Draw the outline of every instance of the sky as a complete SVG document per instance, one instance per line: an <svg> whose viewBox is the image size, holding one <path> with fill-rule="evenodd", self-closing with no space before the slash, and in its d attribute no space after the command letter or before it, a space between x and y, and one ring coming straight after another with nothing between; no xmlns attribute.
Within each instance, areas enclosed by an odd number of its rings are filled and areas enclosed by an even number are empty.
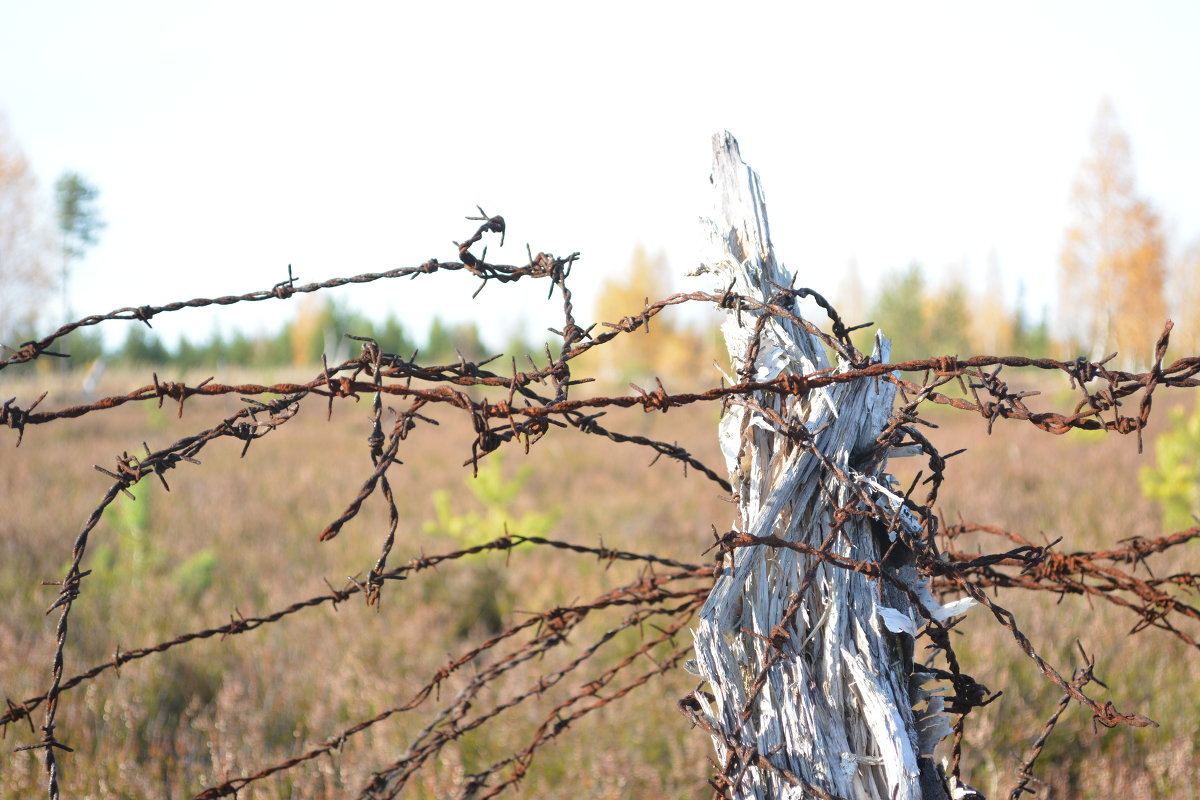
<svg viewBox="0 0 1200 800"><path fill-rule="evenodd" d="M454 243L471 235L476 205L508 220L506 247L490 239L489 261L519 265L532 252L581 253L572 286L585 320L603 279L623 273L637 244L664 254L678 276L697 266L703 242L698 220L710 206L711 136L727 128L739 139L743 156L762 176L777 253L805 285L834 299L851 264L866 284L916 261L935 279L955 272L980 289L993 262L999 269L1009 304L1020 295L1034 316L1054 307L1058 254L1070 215L1069 194L1103 98L1108 97L1131 140L1139 190L1161 211L1176 249L1200 236L1200 46L1200 4L1192 2L828 3L344 3L268 2L0 2L0 106L49 197L57 175L75 169L97 186L106 227L99 242L73 270L70 303L76 316L132 306L268 289L293 269L302 283L458 257ZM561 310L541 286L490 286L473 301L474 281L437 276L336 290L334 297L376 319L394 311L413 331L425 331L434 312L450 320L477 320L491 342L561 324ZM271 301L221 310L186 310L154 320L166 339L221 330L273 331L295 311L295 302ZM127 323L107 323L109 339L123 337ZM681 277L675 289L713 288ZM61 322L56 300L46 320Z"/></svg>

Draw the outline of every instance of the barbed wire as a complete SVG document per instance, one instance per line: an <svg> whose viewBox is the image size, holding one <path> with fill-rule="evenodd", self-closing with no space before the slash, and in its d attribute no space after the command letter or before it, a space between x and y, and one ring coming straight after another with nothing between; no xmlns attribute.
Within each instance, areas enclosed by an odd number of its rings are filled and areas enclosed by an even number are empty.
<svg viewBox="0 0 1200 800"><path fill-rule="evenodd" d="M267 291L128 308L82 318L14 349L0 369L54 355L53 342L82 327L113 321L141 321L178 310L275 299L357 283L463 269L487 283L545 279L561 297L563 319L557 356L547 346L544 365L520 372L513 358L507 375L488 368L498 357L430 366L381 349L376 340L358 335L361 353L302 382L225 384L210 378L193 385L163 380L76 406L43 409L46 392L23 406L14 396L0 407L0 424L15 432L18 448L28 430L142 402L175 402L180 419L188 400L234 395L246 405L216 424L155 451L144 441L141 454L121 453L112 468L95 467L112 481L74 539L70 563L48 612L58 611L48 689L0 713L0 730L25 719L37 741L17 750L42 749L50 798L59 798L59 751L67 752L56 713L63 693L122 666L212 637L233 636L362 594L367 605L379 607L384 587L424 570L480 553L531 545L608 562L642 564L638 577L587 602L541 610L443 664L409 700L345 728L304 753L199 791L197 798L225 797L271 775L300 767L382 721L426 705L450 676L487 651L494 658L433 714L402 756L379 768L357 797L394 797L432 758L461 737L566 681L614 647L620 633L659 619L658 636L645 637L551 707L524 746L467 778L462 797L495 797L526 776L537 751L566 732L575 721L626 696L679 665L691 648L676 641L737 547L771 547L800 551L814 563L857 572L907 595L924 620L917 638L928 640L928 656L913 668L947 684L946 710L955 717L951 775L960 778L961 745L969 713L999 697L962 669L949 637L955 623L935 618L890 564L893 552L876 562L838 555L830 548L851 518L868 519L886 531L937 591L978 601L1064 696L1021 767L1014 797L1025 791L1038 754L1070 700L1086 705L1099 725L1151 726L1154 721L1087 696L1094 660L1068 679L1042 656L990 591L1033 590L1101 598L1138 618L1135 630L1158 627L1195 648L1197 637L1180 626L1200 621L1200 611L1175 593L1195 590L1200 577L1193 573L1138 577L1135 568L1200 536L1200 527L1153 539L1130 540L1121 548L1065 554L1000 528L964 522L946 526L935 511L949 459L919 430L921 405L932 403L981 416L990 432L998 419L1021 421L1054 435L1077 429L1137 435L1139 451L1157 390L1200 387L1200 356L1164 363L1171 322L1154 344L1153 367L1144 373L1108 369L1108 362L1007 356L943 356L888 363L876 362L854 347L848 327L828 300L810 289L780 286L766 303L728 291L675 293L615 322L580 326L567 282L578 253L562 258L541 252L521 266L493 265L470 251L487 234L505 234L504 218L480 211L476 232L458 245L459 259L298 285L293 274ZM837 486L851 489L851 502L840 504L824 542L818 547L734 530L715 537L716 565L689 564L660 556L513 533L490 542L388 568L400 522L390 475L410 431L432 420L433 407L463 414L472 426L462 463L473 465L505 446L533 447L555 427L648 449L702 475L729 495L731 483L679 445L609 429L597 421L612 407L664 412L696 403L745 403L821 465L827 495ZM324 402L328 417L336 401L372 395L367 446L372 465L359 490L315 536L332 540L376 494L388 510L388 528L373 563L345 585L256 617L233 613L229 621L133 650L114 649L112 659L67 677L62 666L71 611L90 573L84 563L90 536L110 503L152 475L168 488L167 473L185 463L196 466L207 444L228 437L249 445L293 420L303 403ZM738 381L684 394L634 386L631 394L580 396L572 361L590 350L647 327L666 308L699 302L758 319L745 365L752 366L767 319L783 319L814 336L838 358L839 368L758 380L746 369ZM928 461L895 508L882 506L813 446L813 433L753 399L770 395L802 397L842 384L866 380L896 383L902 400L860 467L865 474L880 471L891 452L918 452ZM1003 367L1061 372L1080 399L1068 411L1036 411L1025 403L1036 392L1013 390L999 375ZM772 770L770 755L722 732L728 756L711 780L719 795L733 793L749 766ZM482 701L482 693L519 665L569 644L575 656L527 687ZM817 574L810 568L769 641L768 657L751 694L761 690L770 664L784 656L784 627ZM585 645L567 638L588 616L620 610L627 614ZM959 537L974 533L1006 540L1006 550L969 554L957 548ZM797 303L812 298L829 317L832 335L800 315ZM718 737L689 695L679 708L693 724ZM780 777L819 797L832 796L790 774ZM408 403L385 421L384 396ZM634 676L633 665L648 658L654 667ZM914 529L898 523L903 511L917 521ZM31 715L43 708L40 736Z"/></svg>
<svg viewBox="0 0 1200 800"><path fill-rule="evenodd" d="M1127 609L1140 617L1131 634L1152 626L1165 631L1192 647L1200 647L1196 637L1173 625L1172 616L1200 622L1200 609L1166 590L1173 588L1195 592L1200 583L1197 574L1187 572L1160 576L1140 577L1124 569L1102 563L1127 564L1131 567L1144 566L1149 556L1165 552L1200 537L1200 527L1193 527L1160 537L1131 539L1125 548L1060 554L1049 547L1039 547L1020 535L992 526L960 522L945 529L945 554L954 563L972 567L965 579L977 589L1012 588L1048 592L1064 596L1077 595L1099 600ZM1038 559L1032 562L1002 553L982 557L972 556L956 548L955 541L960 535L978 532L1007 539L1018 544L1017 552L1038 551Z"/></svg>
<svg viewBox="0 0 1200 800"><path fill-rule="evenodd" d="M1036 780L1032 771L1057 723L1073 698L1071 692L1067 692L1060 699L1055 709L1030 747L1029 754L1021 763L1017 771L1018 780L1010 792L1008 800L1019 800L1023 794L1033 792L1027 786ZM1075 669L1070 684L1073 689L1080 691L1089 683L1096 680L1094 676L1095 659L1084 651L1082 644L1077 641L1076 643L1085 666Z"/></svg>
<svg viewBox="0 0 1200 800"><path fill-rule="evenodd" d="M481 216L467 219L484 221L472 236L458 244L461 262L441 262L433 258L416 267L404 267L377 273L364 273L351 277L339 277L298 286L290 264L287 278L275 284L271 289L213 298L196 298L168 303L160 306L145 305L120 308L104 314L93 315L65 324L52 333L40 339L23 342L16 348L0 345L13 354L0 362L0 371L12 365L29 362L45 355L67 357L48 349L53 343L79 328L96 325L106 321L125 321L144 322L149 328L152 317L189 308L202 308L214 305L224 306L275 299L287 300L297 294L305 294L352 284L364 284L386 279L411 278L443 271L466 270L482 280L481 289L488 281L509 282L525 277L560 277L579 254L574 254L562 260L541 252L524 266L495 265L486 263L486 247L483 259L475 257L469 250L486 232L505 234L504 217L489 217L480 209Z"/></svg>
<svg viewBox="0 0 1200 800"><path fill-rule="evenodd" d="M555 607L534 615L496 635L442 666L406 703L387 709L340 732L316 748L247 776L229 779L196 795L194 800L205 800L233 795L249 784L339 749L348 739L393 716L412 710L423 704L452 674L490 650L522 633L531 633L528 641L496 659L473 676L450 704L444 707L422 731L405 758L376 773L370 785L363 789L362 796L373 796L394 780L402 785L420 765L464 733L483 724L507 710L541 694L595 654L620 631L637 626L658 613L677 618L684 609L687 614L671 623L675 632L702 601L708 590L702 587L680 592L665 587L675 581L705 577L706 571L698 568L661 576L651 576L612 591L590 603L566 607ZM586 649L565 668L540 679L535 685L471 719L463 721L479 691L517 666L567 643L567 635L594 611L631 606L635 611ZM530 754L553 737L537 737L527 749ZM685 597L683 606L655 608L668 601ZM613 675L627 667L632 660L628 658L609 670ZM507 765L506 761L475 777L480 780ZM671 638L668 634L649 641L649 648Z"/></svg>

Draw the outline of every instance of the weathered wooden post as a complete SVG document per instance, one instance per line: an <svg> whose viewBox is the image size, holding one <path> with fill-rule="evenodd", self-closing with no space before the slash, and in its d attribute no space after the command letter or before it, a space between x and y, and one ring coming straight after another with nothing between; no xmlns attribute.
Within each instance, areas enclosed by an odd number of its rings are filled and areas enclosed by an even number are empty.
<svg viewBox="0 0 1200 800"><path fill-rule="evenodd" d="M840 567L813 553L761 545L733 548L695 629L696 672L707 681L687 702L714 738L728 796L743 798L816 798L938 800L952 796L945 778L930 756L936 743L950 731L939 697L922 690L924 674L913 670L913 636L922 619L912 606L914 597L939 620L966 608L937 606L914 569L894 550L884 559L890 541L886 527L864 515L838 513L865 498L892 512L901 504L883 471L888 453L879 453L875 440L889 420L896 388L883 380L862 380L794 394L760 391L747 402L731 402L720 422L721 444L738 504L737 532L775 537L857 561L879 562L907 588ZM710 223L713 252L700 272L716 274L723 289L767 304L792 282L772 249L763 194L757 176L741 159L736 140L726 133L714 136L713 182L718 206ZM808 375L828 367L824 344L793 321L751 309L730 308L722 328L734 366L742 375L764 382L783 374ZM889 343L878 335L873 360L887 361ZM904 511L898 521L919 536L915 520ZM798 317L793 298L781 301Z"/></svg>

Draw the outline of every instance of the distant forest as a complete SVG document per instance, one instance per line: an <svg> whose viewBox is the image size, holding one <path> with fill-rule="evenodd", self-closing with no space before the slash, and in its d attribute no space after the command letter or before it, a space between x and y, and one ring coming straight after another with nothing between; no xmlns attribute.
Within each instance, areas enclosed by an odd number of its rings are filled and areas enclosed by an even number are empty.
<svg viewBox="0 0 1200 800"><path fill-rule="evenodd" d="M408 356L419 350L423 363L454 363L461 357L474 361L501 353L519 358L519 369L527 365L526 353L540 360L553 333L535 341L515 335L498 347L485 345L474 322L448 323L436 316L426 330L414 331L393 313L381 322L356 312L341 302L315 298L299 307L294 317L274 333L212 332L205 339L183 338L171 346L144 325L130 324L123 343L106 349L98 331L79 329L65 340L72 369L89 369L99 358L109 365L152 366L169 364L179 370L235 366L305 367L319 364L324 353L331 361L353 356L359 347L342 334L375 338L385 352ZM875 324L855 334L860 349L869 350L874 330L879 327L894 343L892 361L933 355L1019 352L1034 357L1053 354L1072 357L1051 340L1046 315L1031 320L1023 309L1006 307L995 277L993 286L972 294L961 281L935 286L918 264L884 275L870 301L863 303L864 290L852 268L843 275L840 286L822 287L842 312L849 326L871 321ZM721 362L715 323L706 330L680 323L668 312L656 318L650 335L631 334L624 346L605 347L604 362L592 365L603 376L623 381L656 375L677 376L701 363ZM627 274L609 279L597 299L593 320L612 323L640 311L646 298L658 299L669 294L670 270L664 256L650 256L640 247L634 254ZM805 310L819 322L815 309Z"/></svg>

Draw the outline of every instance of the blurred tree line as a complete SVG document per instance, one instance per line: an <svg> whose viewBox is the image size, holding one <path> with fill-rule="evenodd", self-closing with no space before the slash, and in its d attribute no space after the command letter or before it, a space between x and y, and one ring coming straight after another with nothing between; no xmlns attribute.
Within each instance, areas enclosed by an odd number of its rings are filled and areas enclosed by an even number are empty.
<svg viewBox="0 0 1200 800"><path fill-rule="evenodd" d="M445 364L458 362L459 354L469 360L479 360L502 352L520 357L528 352L537 355L545 345L528 341L519 332L513 333L500 349L486 346L474 322L448 323L435 316L423 336L417 336L393 313L379 323L353 310L345 303L320 297L309 297L300 303L295 316L276 332L253 334L238 329L228 333L216 329L202 339L184 337L172 345L163 342L152 329L140 324L130 324L123 342L106 350L101 335L93 329L80 329L66 338L74 368L86 368L101 356L111 364L146 365L170 364L182 370L216 366L278 367L289 366L305 367L320 364L323 353L333 364L357 354L360 343L345 338L344 334L374 338L385 352L409 357L419 349L421 364Z"/></svg>
<svg viewBox="0 0 1200 800"><path fill-rule="evenodd" d="M1052 340L1046 313L1031 321L1019 297L1011 307L1004 302L999 266L992 262L986 284L972 291L959 275L940 285L929 280L923 267L917 263L886 273L873 289L864 286L853 264L843 274L841 283L826 294L849 326L871 321L875 324L854 334L856 346L869 352L877 327L893 342L892 361L942 355L1021 354L1039 358L1062 348ZM714 313L682 322L670 309L652 320L648 334L644 329L623 335L584 357L582 372L621 385L631 382L649 388L655 376L672 383L672 389L685 390L711 384L710 363L725 365L727 358ZM594 320L617 324L622 318L640 313L647 304L671 295L672 272L663 254L652 256L639 245L625 274L609 277L597 298ZM823 323L824 312L814 306L801 311L810 318ZM611 329L601 324L593 333Z"/></svg>
<svg viewBox="0 0 1200 800"><path fill-rule="evenodd" d="M1200 237L1171 255L1160 212L1137 191L1130 144L1109 101L1103 101L1093 129L1091 154L1081 165L1072 193L1073 220L1065 233L1059 261L1059 298L1053 328L1047 310L1031 320L1020 296L1006 303L999 264L990 263L984 286L968 285L960 272L935 283L918 263L885 274L871 287L864 286L853 263L844 270L840 287L803 280L824 292L851 325L871 320L875 325L856 334L857 346L869 351L873 329L880 328L894 342L893 361L940 355L997 354L1100 358L1117 349L1122 367L1146 367L1165 319L1176 321L1171 357L1200 352ZM184 369L209 365L304 366L319 363L322 353L337 362L358 347L340 336L344 333L375 337L387 352L409 355L420 344L422 361L444 363L500 353L544 359L543 341L526 342L518 335L498 347L486 348L474 323L446 323L436 317L422 337L393 316L377 324L342 304L312 297L278 333L213 332L203 339L184 339L170 347L144 326L130 325L123 343L107 352L95 330L78 330L56 348L72 355L68 368L84 368L99 358L131 364L172 363ZM53 289L54 229L50 211L40 202L32 169L0 113L0 344L17 345L46 323L47 298ZM713 318L691 319L669 311L654 318L649 330L625 335L585 356L580 371L619 384L649 382L656 376L691 385L709 380L708 362L725 362ZM81 260L104 226L97 209L98 190L76 172L66 172L55 185L60 258L59 287L64 315L69 317L67 282L72 264ZM669 294L673 278L664 257L636 249L626 274L609 278L596 299L594 321L615 323ZM818 320L822 315L814 306L804 312Z"/></svg>
<svg viewBox="0 0 1200 800"><path fill-rule="evenodd" d="M1045 314L1035 321L1029 319L1020 301L1009 307L1004 302L998 268L993 262L986 286L972 291L958 275L939 285L931 282L920 264L913 263L905 268L889 272L881 279L864 320L860 311L851 307L842 309L847 326L870 320L875 324L853 334L855 344L864 351L871 350L874 330L879 329L893 342L891 361L902 361L940 355L1019 354L1034 357L1049 356L1054 348ZM852 275L843 284L857 279Z"/></svg>
<svg viewBox="0 0 1200 800"><path fill-rule="evenodd" d="M517 332L499 347L488 347L474 322L449 323L435 316L425 331L412 331L394 313L379 323L357 312L344 303L314 295L300 302L294 317L276 332L255 334L215 330L202 339L184 338L170 346L143 324L129 324L123 342L106 352L100 334L91 328L74 332L67 343L74 368L85 368L103 355L110 364L155 365L168 363L182 370L216 366L314 366L326 355L332 363L354 355L359 346L342 334L375 337L384 351L408 357L419 348L421 363L454 363L461 356L473 361L500 353L518 357L518 368L526 368L525 353L544 363L544 341L530 341ZM1003 305L997 285L973 292L958 278L941 285L931 282L919 263L885 274L865 311L851 302L841 308L848 325L871 320L876 325L855 334L858 347L867 350L876 326L894 341L893 361L947 354L1012 353L1039 356L1050 354L1052 343L1046 318L1030 322L1018 303L1014 309ZM623 386L633 381L646 387L657 376L681 389L711 381L712 372L706 365L726 362L715 320L706 316L683 321L670 309L654 318L647 332L640 328L586 354L579 362L579 373ZM652 255L639 246L625 273L608 278L596 299L593 320L614 323L641 312L646 304L670 295L672 271L664 255ZM868 295L852 270L832 297ZM594 335L610 329L601 324L592 331Z"/></svg>

